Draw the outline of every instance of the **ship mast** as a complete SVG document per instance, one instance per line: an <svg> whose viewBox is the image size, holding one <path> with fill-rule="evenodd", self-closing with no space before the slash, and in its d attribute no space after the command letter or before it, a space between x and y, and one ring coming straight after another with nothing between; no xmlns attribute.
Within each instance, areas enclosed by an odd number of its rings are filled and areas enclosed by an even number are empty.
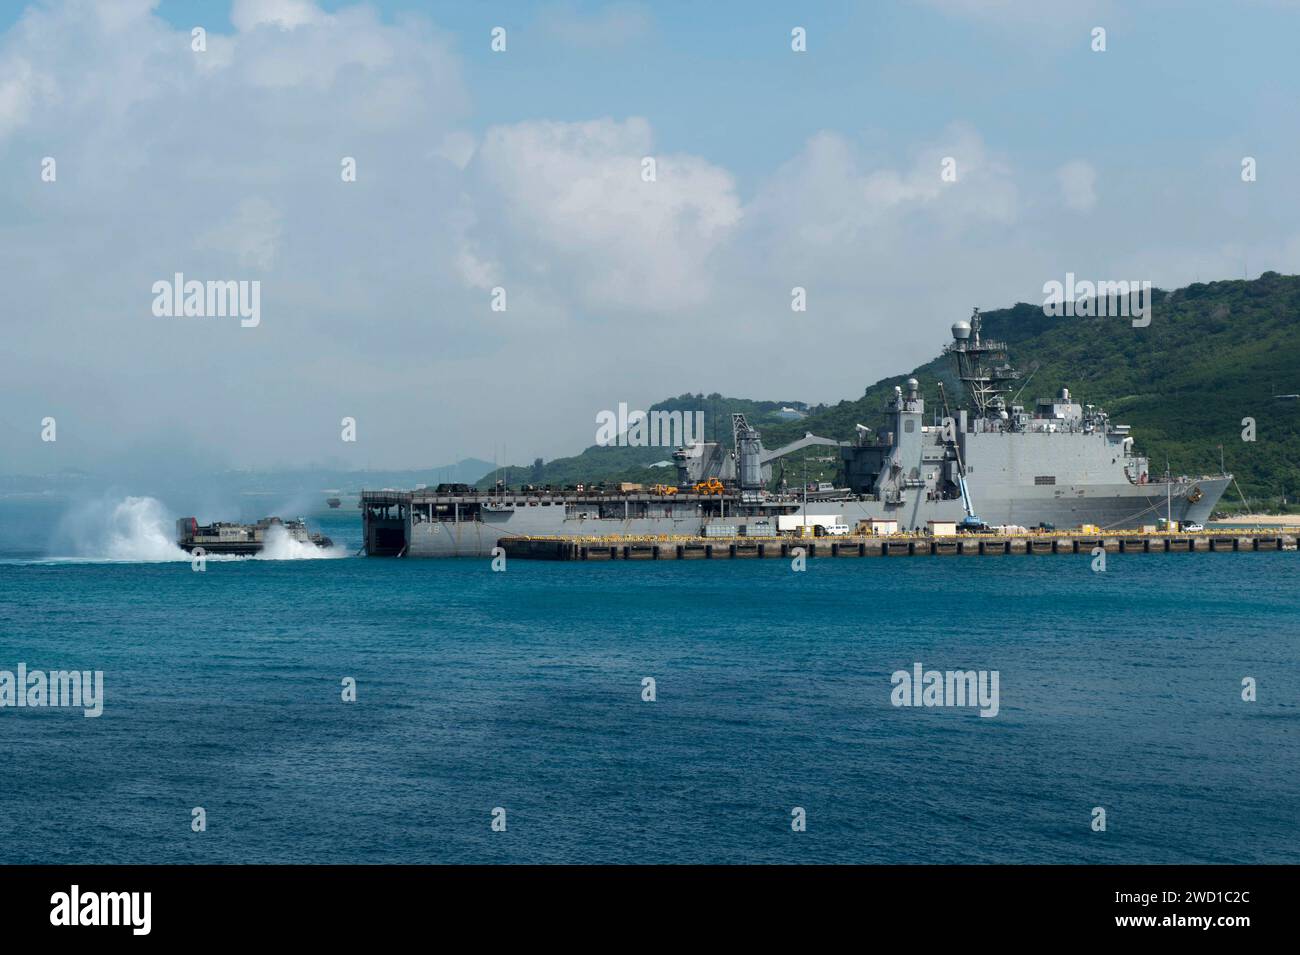
<svg viewBox="0 0 1300 955"><path fill-rule="evenodd" d="M945 348L945 352L955 357L957 375L965 386L977 415L984 417L1002 410L1006 403L1002 396L1010 392L1012 383L1020 379L1020 373L1008 363L1007 344L1002 341L980 339L982 321L978 308L974 308L970 322L955 322L952 328L954 341Z"/></svg>

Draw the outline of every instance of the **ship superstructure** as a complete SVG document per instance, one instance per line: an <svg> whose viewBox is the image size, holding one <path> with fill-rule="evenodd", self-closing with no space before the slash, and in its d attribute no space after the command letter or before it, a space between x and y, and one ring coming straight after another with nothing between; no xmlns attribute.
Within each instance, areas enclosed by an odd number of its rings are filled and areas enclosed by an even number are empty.
<svg viewBox="0 0 1300 955"><path fill-rule="evenodd" d="M1000 523L1033 526L1044 522L1066 527L1086 523L1109 527L1132 527L1153 523L1163 515L1198 521L1207 516L1230 480L1227 475L1153 483L1146 458L1136 454L1129 426L1113 423L1101 408L1080 405L1065 388L1054 398L1039 398L1031 411L1007 397L1021 375L1008 363L1005 343L981 339L978 310L970 321L953 323L953 341L946 349L965 388L970 406L927 426L924 403L915 378L898 388L888 408L889 424L873 433L860 426L856 442L841 452L847 487L854 493L893 507L903 526L923 526L929 504L960 500L959 458L982 518ZM1179 515L1168 514L1171 496L1179 498Z"/></svg>

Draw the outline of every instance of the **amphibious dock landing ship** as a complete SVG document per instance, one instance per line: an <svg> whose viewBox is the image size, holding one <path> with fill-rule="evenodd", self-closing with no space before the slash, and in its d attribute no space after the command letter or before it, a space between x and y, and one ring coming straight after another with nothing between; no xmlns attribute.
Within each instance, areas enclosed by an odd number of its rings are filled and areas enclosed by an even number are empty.
<svg viewBox="0 0 1300 955"><path fill-rule="evenodd" d="M267 517L253 524L218 522L201 526L193 516L177 520L177 543L191 553L200 548L208 554L252 555L262 551L272 528L281 528L289 539L302 543L308 543L323 548L332 547L333 541L320 533L309 532L302 518L287 521L277 517Z"/></svg>
<svg viewBox="0 0 1300 955"><path fill-rule="evenodd" d="M365 551L370 556L487 556L504 536L771 536L799 525L854 525L863 520L894 521L900 530L923 530L931 520L1029 527L1046 524L1062 528L1090 524L1105 529L1141 528L1163 517L1182 522L1205 522L1232 478L1227 474L1194 478L1151 475L1147 459L1136 454L1129 426L1115 423L1098 407L1078 404L1064 388L1056 398L1040 398L1030 410L1009 397L1021 374L1009 364L1005 343L982 339L978 309L970 320L953 323L951 343L945 348L966 391L967 406L928 420L916 379L896 388L886 407L887 425L874 431L859 424L855 440L843 442L810 434L776 451L765 451L759 433L739 414L733 415L733 448L701 441L674 451L678 485L645 492L562 491L500 488L485 491L454 484L413 491L368 491L361 494ZM835 446L841 459L838 485L793 493L769 490L772 461L809 445Z"/></svg>

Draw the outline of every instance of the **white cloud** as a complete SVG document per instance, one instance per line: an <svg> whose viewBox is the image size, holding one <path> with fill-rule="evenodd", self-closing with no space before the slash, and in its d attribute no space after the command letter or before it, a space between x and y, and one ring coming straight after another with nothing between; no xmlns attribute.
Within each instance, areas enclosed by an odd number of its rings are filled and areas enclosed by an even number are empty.
<svg viewBox="0 0 1300 955"><path fill-rule="evenodd" d="M0 138L28 121L39 87L50 85L40 75L35 73L30 62L16 57L0 64Z"/></svg>
<svg viewBox="0 0 1300 955"><path fill-rule="evenodd" d="M199 238L196 246L232 254L240 266L267 270L272 268L281 234L281 217L274 204L262 198L255 197L241 200L232 215Z"/></svg>
<svg viewBox="0 0 1300 955"><path fill-rule="evenodd" d="M435 150L435 154L449 161L459 168L464 169L468 164L477 148L477 142L474 136L466 132L457 130L450 133L444 137Z"/></svg>
<svg viewBox="0 0 1300 955"><path fill-rule="evenodd" d="M1061 190L1062 199L1067 208L1073 211L1085 213L1092 211L1097 202L1096 187L1097 173L1091 164L1082 160L1072 160L1059 168L1056 173Z"/></svg>
<svg viewBox="0 0 1300 955"><path fill-rule="evenodd" d="M474 235L493 258L505 284L520 283L549 287L554 295L567 293L587 308L676 309L700 303L707 296L711 282L710 255L723 244L741 217L733 179L725 170L690 155L655 155L649 122L634 117L622 122L607 119L579 123L529 122L489 128L469 168L475 197L483 212ZM656 181L643 181L642 162L647 155L655 159Z"/></svg>
<svg viewBox="0 0 1300 955"><path fill-rule="evenodd" d="M448 339L441 355L480 346L447 334L463 310L451 297L466 216L460 174L438 149L454 138L470 101L446 36L418 18L387 25L368 7L344 7L326 16L301 4L261 8L274 23L259 25L236 10L245 32L209 33L208 53L192 51L189 28L174 28L152 14L149 4L92 4L69 0L32 7L0 38L0 165L17 173L0 179L0 208L17 211L0 226L0 252L6 260L8 314L39 314L43 318L0 354L0 375L14 391L15 420L44 406L65 408L83 464L161 432L168 421L256 461L320 455L311 438L313 419L338 419L334 405L363 402L335 394L391 364L428 358L391 342L419 336ZM177 272L202 279L262 278L262 325L251 330L209 321L157 321L150 314L150 287ZM202 382L207 400L181 406L174 398L196 384L180 356L203 354L205 367L240 369ZM372 439L384 441L381 404L366 403ZM58 181L40 183L38 159L48 154L58 161ZM357 158L357 182L341 181L340 159ZM320 373L340 363L373 370L342 377ZM388 446L398 455L403 444L395 422ZM0 446L11 447L5 422L0 422ZM267 402L278 403L274 422L265 416Z"/></svg>
<svg viewBox="0 0 1300 955"><path fill-rule="evenodd" d="M244 32L262 25L272 25L284 30L290 30L303 25L321 23L327 19L326 15L309 0L234 0L230 16L231 21L239 31Z"/></svg>
<svg viewBox="0 0 1300 955"><path fill-rule="evenodd" d="M1160 230L1116 230L1097 215L1060 230L1061 208L1095 209L1097 172L1081 159L1037 173L969 125L956 124L915 141L888 140L883 130L817 132L742 193L731 170L680 145L662 148L649 118L523 119L469 132L470 98L452 40L419 16L388 24L365 5L322 9L304 1L237 5L232 33L209 33L207 54L192 52L189 34L152 15L152 5L54 1L32 8L0 40L0 165L19 172L0 179L0 252L6 260L7 316L40 316L7 338L0 365L7 392L0 446L15 446L9 424L60 412L60 451L92 457L173 427L245 454L243 462L335 457L338 418L354 414L363 425L353 465L429 464L464 453L484 455L507 434L515 461L588 443L594 409L689 390L824 401L857 394L872 380L933 356L950 321L980 307L1039 300L1042 282L1066 274L1180 279L1190 262L1208 278L1294 262L1295 247L1263 235L1250 250L1221 249L1223 224L1180 202L1192 188L1163 168L1109 180L1107 201L1139 218L1153 204L1165 210ZM262 324L256 329L151 318L151 283L179 271L196 278L262 278ZM204 401L177 403L196 383L181 355L202 355L206 367L238 370L202 381ZM1216 208L1240 200L1241 181L1227 174ZM57 157L58 183L39 183L37 159ZM509 311L490 312L487 289L506 286ZM790 289L807 288L809 312L791 313ZM1275 189L1293 207L1287 179L1251 184L1251 190ZM357 181L340 181L340 158L356 158ZM580 375L581 370L618 366L615 380ZM956 182L941 179L944 157L956 160ZM641 178L645 156L656 159L655 182ZM607 40L638 34L612 25Z"/></svg>
<svg viewBox="0 0 1300 955"><path fill-rule="evenodd" d="M767 269L790 268L832 276L860 268L864 257L893 257L912 240L933 248L988 227L999 228L1014 223L1018 214L1018 190L1006 161L990 153L978 135L965 126L953 126L938 142L916 150L902 159L873 156L838 133L823 132L811 138L799 153L764 184L746 211L747 237L767 250ZM946 182L941 175L946 157L955 160L956 182Z"/></svg>

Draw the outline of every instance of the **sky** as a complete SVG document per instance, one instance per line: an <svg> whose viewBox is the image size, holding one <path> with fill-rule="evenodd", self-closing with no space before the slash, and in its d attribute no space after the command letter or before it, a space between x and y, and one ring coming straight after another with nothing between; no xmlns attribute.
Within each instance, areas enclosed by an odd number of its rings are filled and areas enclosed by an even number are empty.
<svg viewBox="0 0 1300 955"><path fill-rule="evenodd" d="M832 403L933 357L969 310L1040 301L1049 280L1149 280L1159 287L1296 270L1300 249L1300 71L1294 56L1300 1L1098 3L1091 0L886 0L868 3L401 2L48 0L0 5L0 319L0 474L137 468L429 467L471 456L516 463L574 453L593 442L598 412L691 392ZM186 281L259 283L258 319L158 315L155 287L180 273ZM793 288L806 289L807 311L791 310Z"/></svg>

